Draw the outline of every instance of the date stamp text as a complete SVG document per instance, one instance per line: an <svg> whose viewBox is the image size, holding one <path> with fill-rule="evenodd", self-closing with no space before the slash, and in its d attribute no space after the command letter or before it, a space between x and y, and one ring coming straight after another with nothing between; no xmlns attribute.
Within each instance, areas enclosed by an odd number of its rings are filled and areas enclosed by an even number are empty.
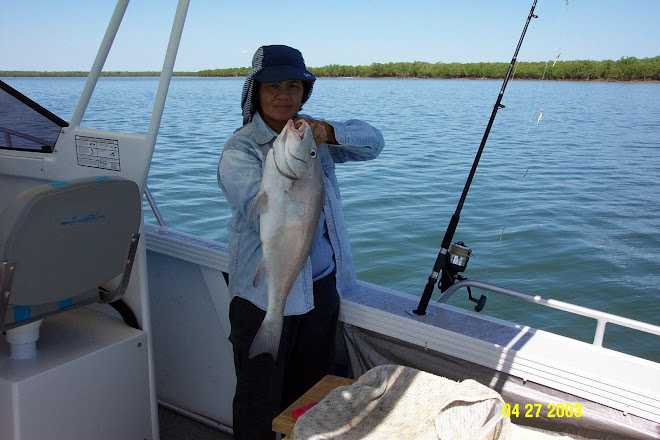
<svg viewBox="0 0 660 440"><path fill-rule="evenodd" d="M523 405L517 403L512 405L508 404L503 404L503 416L508 418L512 417L539 418L537 417L550 418L578 418L582 417L582 404L577 404L551 403L544 405L540 403L528 403Z"/></svg>

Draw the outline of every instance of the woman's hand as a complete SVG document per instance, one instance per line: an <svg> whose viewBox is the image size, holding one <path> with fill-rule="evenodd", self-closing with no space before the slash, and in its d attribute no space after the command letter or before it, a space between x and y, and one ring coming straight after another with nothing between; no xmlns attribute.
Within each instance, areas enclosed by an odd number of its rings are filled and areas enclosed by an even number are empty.
<svg viewBox="0 0 660 440"><path fill-rule="evenodd" d="M298 129L302 123L302 121L306 121L310 126L317 147L323 143L333 144L337 144L335 136L333 127L329 124L327 122L315 120L315 119L301 117L301 118L296 119L294 126Z"/></svg>

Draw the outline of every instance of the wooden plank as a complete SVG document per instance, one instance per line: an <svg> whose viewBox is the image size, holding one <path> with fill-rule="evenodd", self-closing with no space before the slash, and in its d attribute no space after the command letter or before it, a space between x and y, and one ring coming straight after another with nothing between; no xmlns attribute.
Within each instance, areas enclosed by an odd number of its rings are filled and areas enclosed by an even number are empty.
<svg viewBox="0 0 660 440"><path fill-rule="evenodd" d="M308 404L321 401L329 392L338 387L352 384L355 380L332 375L328 375L323 378L315 385L274 419L272 425L273 431L288 435L292 434L295 422L292 416L292 410Z"/></svg>

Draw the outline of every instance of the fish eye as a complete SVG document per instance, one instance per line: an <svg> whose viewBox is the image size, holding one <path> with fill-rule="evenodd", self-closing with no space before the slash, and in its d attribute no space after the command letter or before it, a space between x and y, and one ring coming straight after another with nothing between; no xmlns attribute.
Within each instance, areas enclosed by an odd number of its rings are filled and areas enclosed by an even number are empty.
<svg viewBox="0 0 660 440"><path fill-rule="evenodd" d="M314 158L317 156L317 152L314 150L313 149L310 153L311 157Z"/></svg>

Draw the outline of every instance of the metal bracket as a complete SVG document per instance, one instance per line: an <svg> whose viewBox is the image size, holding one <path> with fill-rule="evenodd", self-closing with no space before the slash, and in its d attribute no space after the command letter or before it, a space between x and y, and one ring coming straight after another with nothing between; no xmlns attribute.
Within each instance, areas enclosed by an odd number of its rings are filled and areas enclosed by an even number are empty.
<svg viewBox="0 0 660 440"><path fill-rule="evenodd" d="M115 290L111 291L101 288L99 290L100 303L110 303L119 299L123 296L128 286L128 282L129 282L140 236L139 232L132 235L131 244L120 284Z"/></svg>
<svg viewBox="0 0 660 440"><path fill-rule="evenodd" d="M9 304L9 298L11 294L11 288L13 280L13 277L16 266L16 262L0 262L0 326L4 324L6 311L8 310Z"/></svg>

